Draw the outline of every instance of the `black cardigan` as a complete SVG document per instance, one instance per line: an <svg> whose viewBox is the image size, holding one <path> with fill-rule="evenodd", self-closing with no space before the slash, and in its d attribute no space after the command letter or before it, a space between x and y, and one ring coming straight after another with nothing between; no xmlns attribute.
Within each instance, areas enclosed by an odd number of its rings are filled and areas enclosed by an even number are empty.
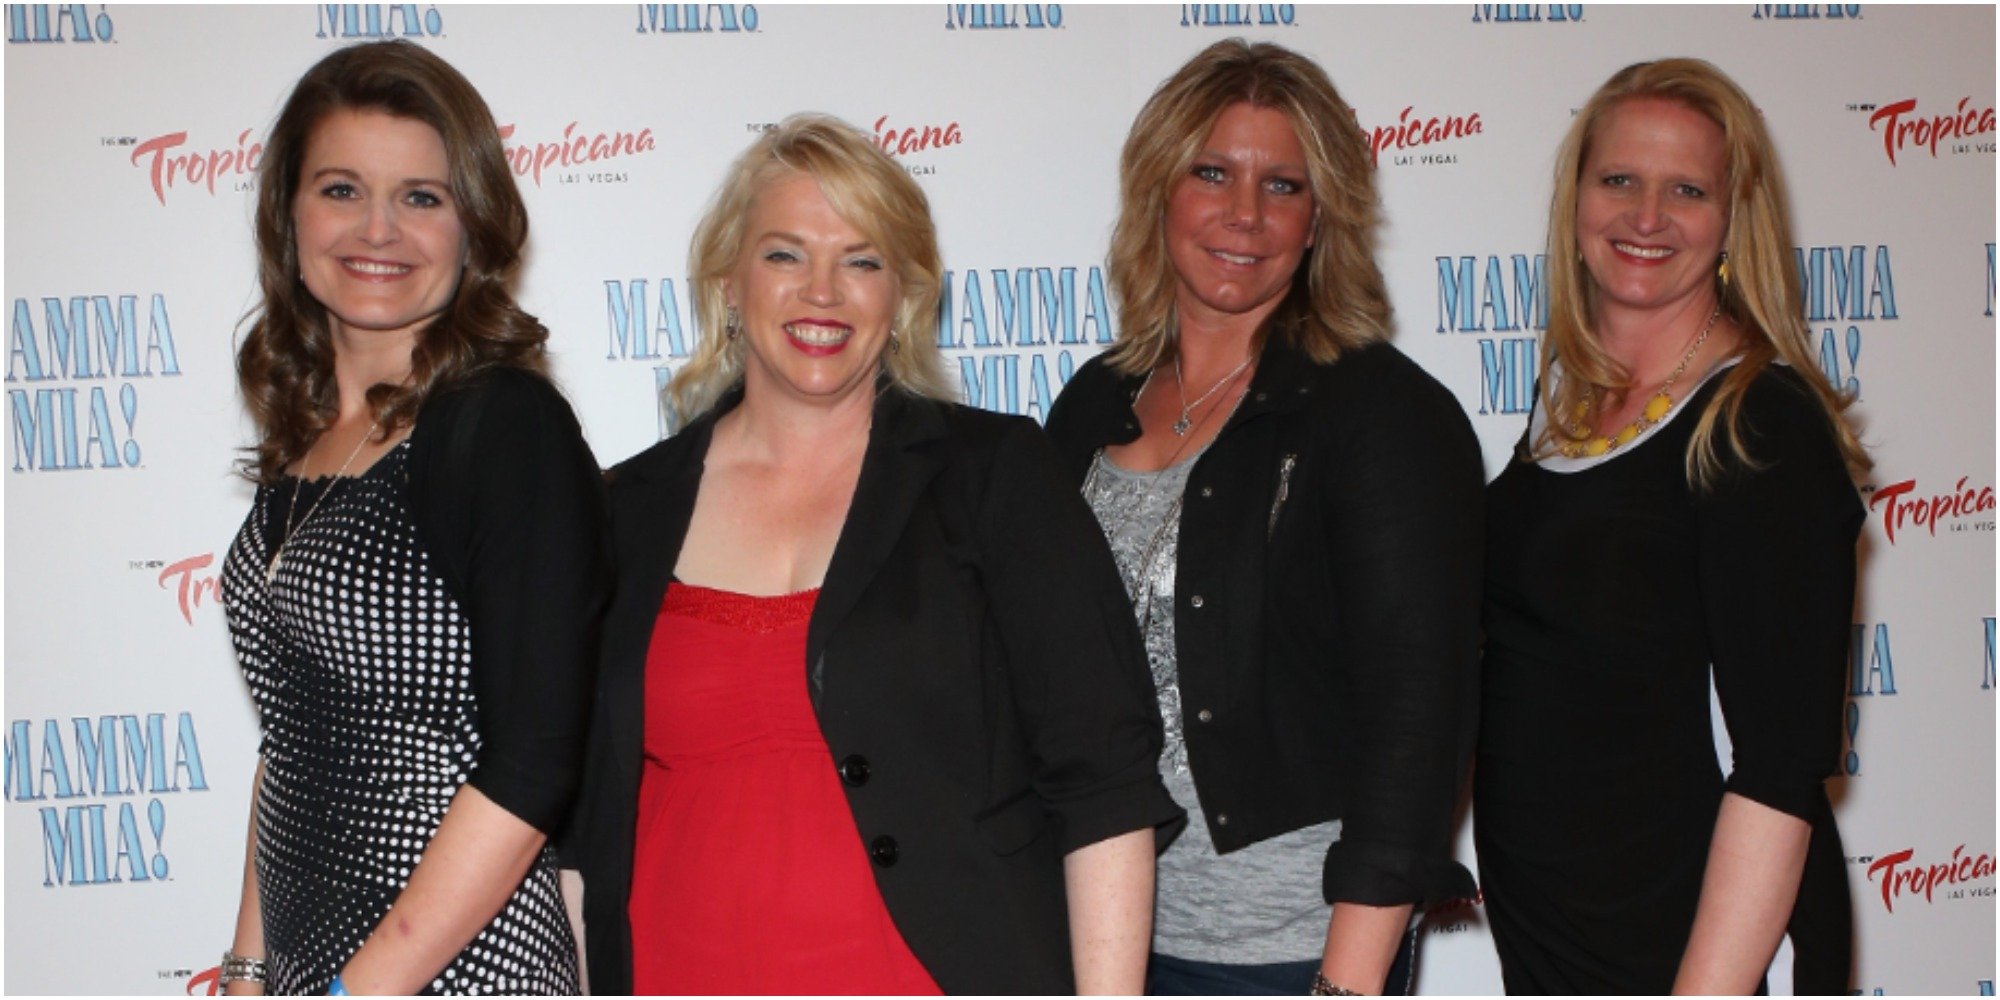
<svg viewBox="0 0 2000 1000"><path fill-rule="evenodd" d="M421 409L411 435L410 500L420 536L471 627L473 678L482 742L470 783L498 805L547 834L557 832L580 783L589 706L594 684L598 622L609 596L610 574L603 486L597 465L567 402L547 379L521 369L491 369L433 394Z"/></svg>
<svg viewBox="0 0 2000 1000"><path fill-rule="evenodd" d="M1330 848L1322 885L1328 901L1389 905L1472 895L1471 875L1452 858L1453 814L1474 728L1481 583L1483 474L1479 448L1460 406L1436 381L1387 343L1350 350L1335 364L1319 365L1290 348L1269 344L1241 404L1190 473L1181 519L1176 583L1176 647L1191 770L1213 841L1221 853L1334 818L1343 819L1342 838ZM1097 358L1075 373L1053 408L1047 425L1074 484L1081 482L1099 448L1139 437L1133 403L1144 379L1120 375Z"/></svg>
<svg viewBox="0 0 2000 1000"><path fill-rule="evenodd" d="M947 993L1065 993L1073 991L1062 856L1079 847L1137 829L1155 827L1168 839L1185 818L1159 781L1160 723L1144 653L1107 545L1077 493L1065 483L1044 435L1030 422L889 391L880 393L856 491L810 622L802 673L833 760L866 767L836 767L887 909L913 953ZM610 496L620 581L606 627L581 829L590 980L598 993L629 993L634 945L627 915L642 755L645 660L657 613L689 524L714 423L740 397L732 396L683 432L615 468Z"/></svg>

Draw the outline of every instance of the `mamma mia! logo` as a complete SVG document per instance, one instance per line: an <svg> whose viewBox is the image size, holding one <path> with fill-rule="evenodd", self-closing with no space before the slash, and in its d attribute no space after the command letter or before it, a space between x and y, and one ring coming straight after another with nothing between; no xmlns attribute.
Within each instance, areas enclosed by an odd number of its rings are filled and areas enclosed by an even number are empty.
<svg viewBox="0 0 2000 1000"><path fill-rule="evenodd" d="M1478 337L1479 367L1476 391L1479 415L1527 413L1532 406L1537 368L1536 333L1548 326L1547 254L1515 254L1508 256L1437 256L1437 334L1467 334Z"/></svg>
<svg viewBox="0 0 2000 1000"><path fill-rule="evenodd" d="M315 38L339 40L436 37L444 32L443 16L436 6L408 4L346 5L313 4L316 17Z"/></svg>
<svg viewBox="0 0 2000 1000"><path fill-rule="evenodd" d="M1864 337L1873 322L1897 321L1898 317L1892 256L1888 245L1851 244L1793 248L1804 299L1805 319L1816 331L1822 372L1834 388L1861 398L1863 382L1858 370L1863 357Z"/></svg>
<svg viewBox="0 0 2000 1000"><path fill-rule="evenodd" d="M1213 27L1230 28L1260 26L1294 26L1296 22L1296 6L1291 4L1205 4L1201 5L1185 4L1180 7L1180 27Z"/></svg>
<svg viewBox="0 0 2000 1000"><path fill-rule="evenodd" d="M1472 23L1561 23L1582 21L1584 14L1584 5L1507 5L1473 4Z"/></svg>
<svg viewBox="0 0 2000 1000"><path fill-rule="evenodd" d="M14 299L9 335L6 373L11 469L16 472L110 469L139 466L144 452L138 440L142 380L180 375L166 297L151 294L143 328L139 316L139 296L131 293L42 298L42 327L37 331L34 311L27 298Z"/></svg>
<svg viewBox="0 0 2000 1000"><path fill-rule="evenodd" d="M1064 15L1061 4L946 4L945 29L950 30L1032 29L1062 27Z"/></svg>
<svg viewBox="0 0 2000 1000"><path fill-rule="evenodd" d="M969 405L1044 421L1056 395L1081 362L1111 343L1115 336L1104 276L1098 266L1028 266L945 272L938 314L938 344L958 365L963 400Z"/></svg>
<svg viewBox="0 0 2000 1000"><path fill-rule="evenodd" d="M95 5L97 13L91 14L90 5L7 4L7 42L28 44L74 42L78 43L109 42L113 40L115 25L105 5Z"/></svg>
<svg viewBox="0 0 2000 1000"><path fill-rule="evenodd" d="M638 8L638 34L720 33L758 32L761 16L756 5L696 5L640 4Z"/></svg>
<svg viewBox="0 0 2000 1000"><path fill-rule="evenodd" d="M166 853L169 795L208 791L194 718L190 712L178 712L170 726L166 712L11 721L5 743L5 796L13 803L49 802L37 808L41 823L43 887L158 881L170 877L171 865Z"/></svg>

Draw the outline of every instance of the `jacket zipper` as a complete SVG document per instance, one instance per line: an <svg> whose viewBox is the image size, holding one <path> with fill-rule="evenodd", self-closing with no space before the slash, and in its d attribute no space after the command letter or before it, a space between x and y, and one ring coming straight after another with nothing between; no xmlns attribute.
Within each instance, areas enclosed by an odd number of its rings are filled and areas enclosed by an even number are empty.
<svg viewBox="0 0 2000 1000"><path fill-rule="evenodd" d="M1282 456L1279 471L1279 481L1274 501L1270 511L1267 526L1267 543L1274 535L1281 510L1288 497L1290 479L1296 464L1296 453L1287 453Z"/></svg>

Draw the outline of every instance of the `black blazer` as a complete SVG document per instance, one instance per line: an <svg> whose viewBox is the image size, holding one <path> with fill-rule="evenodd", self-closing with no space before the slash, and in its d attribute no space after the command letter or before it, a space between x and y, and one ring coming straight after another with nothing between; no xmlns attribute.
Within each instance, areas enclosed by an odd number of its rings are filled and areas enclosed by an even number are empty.
<svg viewBox="0 0 2000 1000"><path fill-rule="evenodd" d="M1062 859L1070 850L1133 830L1157 826L1168 839L1185 819L1157 777L1162 728L1143 648L1106 543L1078 493L1064 481L1046 438L1032 422L887 391L880 393L856 491L810 622L802 673L889 913L914 954L946 993L1072 993ZM627 913L642 752L645 660L655 619L691 517L715 420L741 397L733 394L692 426L614 469L610 498L620 581L606 627L580 840L591 982L596 993L630 993L633 947Z"/></svg>
<svg viewBox="0 0 2000 1000"><path fill-rule="evenodd" d="M1452 856L1453 815L1475 725L1483 528L1481 455L1466 416L1448 391L1388 343L1349 350L1334 364L1318 364L1272 338L1242 402L1189 474L1179 532L1175 618L1177 661L1192 774L1213 842L1222 853L1337 817L1343 837L1329 848L1323 887L1327 901L1388 905L1472 895L1472 877ZM1121 376L1099 357L1077 370L1053 408L1047 425L1073 483L1081 482L1099 448L1139 437L1133 402L1144 378Z"/></svg>

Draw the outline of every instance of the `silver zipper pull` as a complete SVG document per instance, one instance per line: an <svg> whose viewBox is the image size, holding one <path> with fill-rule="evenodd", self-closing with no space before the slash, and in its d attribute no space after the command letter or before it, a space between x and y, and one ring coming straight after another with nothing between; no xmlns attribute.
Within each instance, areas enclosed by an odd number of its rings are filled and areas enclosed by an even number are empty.
<svg viewBox="0 0 2000 1000"><path fill-rule="evenodd" d="M1267 542L1274 536L1276 524L1289 493L1289 481L1296 464L1297 455L1293 453L1288 453L1282 456L1279 471L1279 482L1273 504L1270 510L1267 526Z"/></svg>

